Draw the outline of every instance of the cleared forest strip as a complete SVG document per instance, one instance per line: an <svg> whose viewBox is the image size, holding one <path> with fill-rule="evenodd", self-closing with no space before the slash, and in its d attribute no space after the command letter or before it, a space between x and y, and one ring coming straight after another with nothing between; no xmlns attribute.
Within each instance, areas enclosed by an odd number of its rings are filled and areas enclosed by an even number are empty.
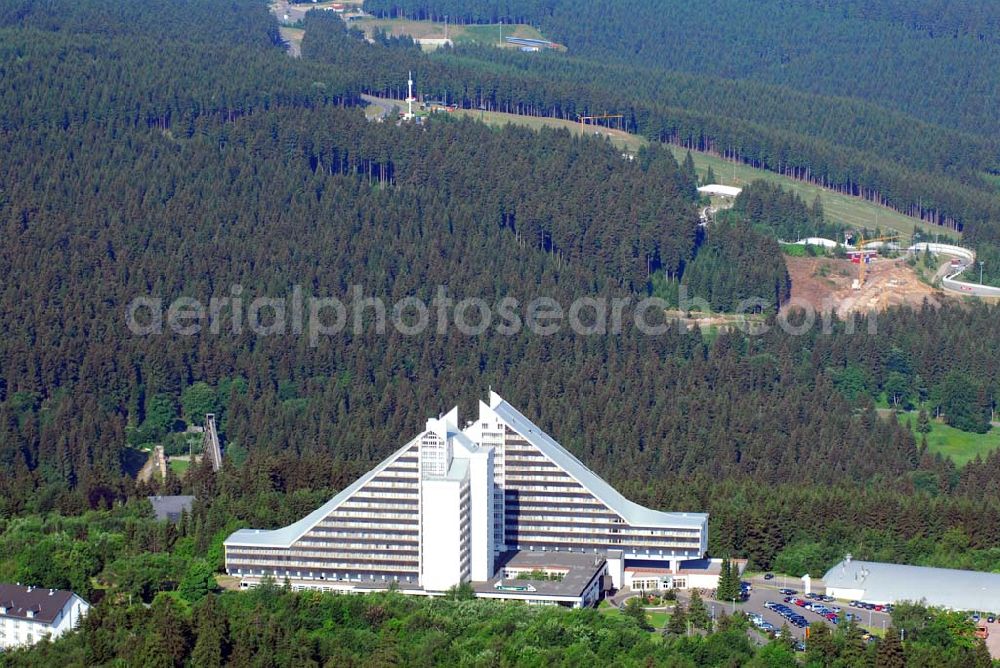
<svg viewBox="0 0 1000 668"><path fill-rule="evenodd" d="M712 154L691 151L697 173L702 177L710 166L715 173L717 182L726 185L743 186L758 178L771 181L797 193L809 204L818 194L828 218L833 222L854 228L862 227L895 230L909 237L915 228L931 235L939 235L943 241L946 237L960 238L960 234L925 222L860 198L854 197L765 170L734 163ZM622 131L560 119L475 110L457 110L453 113L480 119L491 125L517 124L533 128L548 127L564 128L574 133L606 136L616 145L631 153L648 143L647 138ZM678 160L682 160L687 150L681 147L670 146Z"/></svg>

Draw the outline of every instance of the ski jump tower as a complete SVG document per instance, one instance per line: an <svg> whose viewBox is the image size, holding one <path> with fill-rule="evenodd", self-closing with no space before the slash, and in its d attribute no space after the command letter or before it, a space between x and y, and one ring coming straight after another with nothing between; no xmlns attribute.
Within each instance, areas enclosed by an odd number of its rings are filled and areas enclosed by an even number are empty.
<svg viewBox="0 0 1000 668"><path fill-rule="evenodd" d="M203 455L208 457L215 472L219 471L222 465L222 454L216 426L215 414L206 414L203 443Z"/></svg>

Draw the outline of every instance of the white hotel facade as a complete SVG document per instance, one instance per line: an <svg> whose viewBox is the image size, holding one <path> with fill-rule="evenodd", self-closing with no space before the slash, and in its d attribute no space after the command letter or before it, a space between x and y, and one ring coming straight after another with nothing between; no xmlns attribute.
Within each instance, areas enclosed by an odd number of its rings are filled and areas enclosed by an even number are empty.
<svg viewBox="0 0 1000 668"><path fill-rule="evenodd" d="M370 591L393 586L404 592L434 594L468 581L482 597L526 599L534 603L592 604L607 587L621 588L641 581L643 588L685 587L691 570L706 567L707 514L658 512L629 501L503 399L491 391L489 404L480 402L478 419L460 430L457 409L427 422L425 430L321 507L292 525L274 530L239 529L225 541L227 573L241 578L243 586L253 586L267 576L298 588L316 588L333 591Z"/></svg>

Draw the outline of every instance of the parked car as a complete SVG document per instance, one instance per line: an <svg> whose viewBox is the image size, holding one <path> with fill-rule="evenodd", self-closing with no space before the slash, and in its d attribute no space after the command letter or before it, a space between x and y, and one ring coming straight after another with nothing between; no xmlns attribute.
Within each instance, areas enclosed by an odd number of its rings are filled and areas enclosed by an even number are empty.
<svg viewBox="0 0 1000 668"><path fill-rule="evenodd" d="M987 618L987 622L990 623L995 623L996 621L996 617L993 615L989 615Z"/></svg>
<svg viewBox="0 0 1000 668"><path fill-rule="evenodd" d="M770 580L774 579L774 574L772 573L767 573L763 576L764 580Z"/></svg>
<svg viewBox="0 0 1000 668"><path fill-rule="evenodd" d="M793 595L797 594L797 591L793 589L787 588L781 588L783 589L779 589L779 593L787 595Z"/></svg>
<svg viewBox="0 0 1000 668"><path fill-rule="evenodd" d="M849 602L849 606L859 608L863 606L862 602L855 600L853 600Z"/></svg>
<svg viewBox="0 0 1000 668"><path fill-rule="evenodd" d="M855 613L845 613L845 618L849 621L861 622L861 616Z"/></svg>

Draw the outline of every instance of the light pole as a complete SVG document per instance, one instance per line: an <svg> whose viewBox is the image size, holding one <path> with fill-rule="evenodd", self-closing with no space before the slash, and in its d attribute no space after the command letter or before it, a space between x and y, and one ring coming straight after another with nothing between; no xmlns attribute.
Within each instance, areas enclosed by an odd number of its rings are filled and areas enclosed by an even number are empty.
<svg viewBox="0 0 1000 668"><path fill-rule="evenodd" d="M984 283L983 282L983 275L984 261L979 261L981 271L980 274L980 284Z"/></svg>

